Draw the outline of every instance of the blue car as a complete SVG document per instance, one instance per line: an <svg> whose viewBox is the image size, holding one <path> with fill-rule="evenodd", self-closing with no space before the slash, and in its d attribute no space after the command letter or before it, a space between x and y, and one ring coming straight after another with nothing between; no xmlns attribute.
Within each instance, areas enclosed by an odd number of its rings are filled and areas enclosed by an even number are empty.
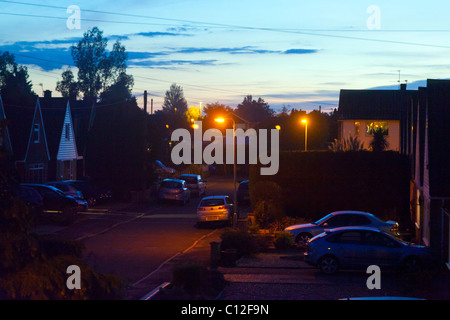
<svg viewBox="0 0 450 320"><path fill-rule="evenodd" d="M377 265L381 270L390 269L403 270L409 272L419 272L425 267L431 266L435 258L429 248L422 246L414 245L403 241L387 233L375 228L365 227L342 227L327 230L309 240L304 256L307 263L317 267L325 274L333 274L342 269L362 269L366 270L369 265Z"/></svg>

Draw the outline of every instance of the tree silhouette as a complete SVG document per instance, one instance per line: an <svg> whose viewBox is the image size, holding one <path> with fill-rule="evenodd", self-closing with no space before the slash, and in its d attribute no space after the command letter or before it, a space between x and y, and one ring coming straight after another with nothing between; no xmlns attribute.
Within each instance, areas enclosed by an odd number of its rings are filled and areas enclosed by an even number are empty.
<svg viewBox="0 0 450 320"><path fill-rule="evenodd" d="M243 118L250 122L261 122L273 116L275 113L266 102L262 98L258 98L258 100L253 100L252 96L250 94L244 98L243 102L238 105L235 112L238 116Z"/></svg>
<svg viewBox="0 0 450 320"><path fill-rule="evenodd" d="M162 106L163 112L166 112L180 115L184 115L188 109L186 99L185 99L182 87L177 85L173 83L168 91L166 91L163 105Z"/></svg>
<svg viewBox="0 0 450 320"><path fill-rule="evenodd" d="M75 45L71 46L71 54L75 64L78 69L78 88L80 92L84 94L84 100L95 102L99 94L118 82L123 80L123 74L126 70L126 66L127 54L124 46L120 45L120 41L116 41L111 52L109 54L106 49L107 45L107 39L103 37L103 32L96 27L93 28L84 33L84 37ZM70 78L70 74L65 74L65 76ZM64 83L64 72L63 74L63 85ZM129 81L124 82L129 84Z"/></svg>
<svg viewBox="0 0 450 320"><path fill-rule="evenodd" d="M33 104L33 100L35 103L35 94L32 89L32 84L29 78L28 71L25 66L21 66L16 63L14 55L8 52L0 53L0 93L5 103L16 104L22 103L25 104Z"/></svg>

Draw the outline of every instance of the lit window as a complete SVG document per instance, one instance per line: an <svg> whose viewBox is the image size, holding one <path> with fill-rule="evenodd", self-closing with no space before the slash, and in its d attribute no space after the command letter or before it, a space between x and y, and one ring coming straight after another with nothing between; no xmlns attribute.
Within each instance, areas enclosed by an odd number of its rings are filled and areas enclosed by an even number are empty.
<svg viewBox="0 0 450 320"><path fill-rule="evenodd" d="M359 136L360 132L360 122L356 122L354 123L355 129L355 135L358 136Z"/></svg>
<svg viewBox="0 0 450 320"><path fill-rule="evenodd" d="M384 135L388 135L389 133L389 129L388 122L377 121L373 121L368 123L366 129L366 134L369 135L373 135L374 131L378 130L382 130L382 131Z"/></svg>

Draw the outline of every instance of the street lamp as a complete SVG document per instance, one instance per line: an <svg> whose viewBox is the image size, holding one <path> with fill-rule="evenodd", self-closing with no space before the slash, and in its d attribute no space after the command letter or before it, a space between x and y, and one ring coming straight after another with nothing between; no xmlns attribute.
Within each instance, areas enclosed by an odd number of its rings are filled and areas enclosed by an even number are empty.
<svg viewBox="0 0 450 320"><path fill-rule="evenodd" d="M233 227L236 227L236 222L234 218L236 214L237 208L237 200L236 179L236 147L235 136L236 124L234 119L232 118L226 118L218 117L220 118L215 118L214 121L220 123L224 123L226 119L227 120L231 120L233 125L233 180L234 192L233 196L234 206L235 210L233 218Z"/></svg>
<svg viewBox="0 0 450 320"><path fill-rule="evenodd" d="M305 124L305 151L307 151L307 133L308 121L307 119L303 119L302 118L301 123Z"/></svg>

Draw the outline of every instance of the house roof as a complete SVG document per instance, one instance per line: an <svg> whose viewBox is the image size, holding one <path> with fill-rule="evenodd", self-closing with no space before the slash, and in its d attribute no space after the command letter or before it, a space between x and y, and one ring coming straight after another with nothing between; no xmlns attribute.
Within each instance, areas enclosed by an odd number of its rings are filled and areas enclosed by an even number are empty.
<svg viewBox="0 0 450 320"><path fill-rule="evenodd" d="M8 120L8 128L10 132L11 143L14 151L14 160L19 161L24 160L26 152L36 104L28 106L22 105L12 105L4 103L6 117ZM62 131L67 103L67 99L58 97L38 97L42 113L50 159L56 159L57 154ZM86 141L91 109L84 101L70 101L70 106L72 114L72 118L77 146L78 154L82 155Z"/></svg>
<svg viewBox="0 0 450 320"><path fill-rule="evenodd" d="M417 93L416 91L404 90L341 90L340 95L338 112L341 120L351 119L354 120L358 119L363 120L400 120L404 111L404 107L406 103L410 103L412 97L413 99Z"/></svg>

